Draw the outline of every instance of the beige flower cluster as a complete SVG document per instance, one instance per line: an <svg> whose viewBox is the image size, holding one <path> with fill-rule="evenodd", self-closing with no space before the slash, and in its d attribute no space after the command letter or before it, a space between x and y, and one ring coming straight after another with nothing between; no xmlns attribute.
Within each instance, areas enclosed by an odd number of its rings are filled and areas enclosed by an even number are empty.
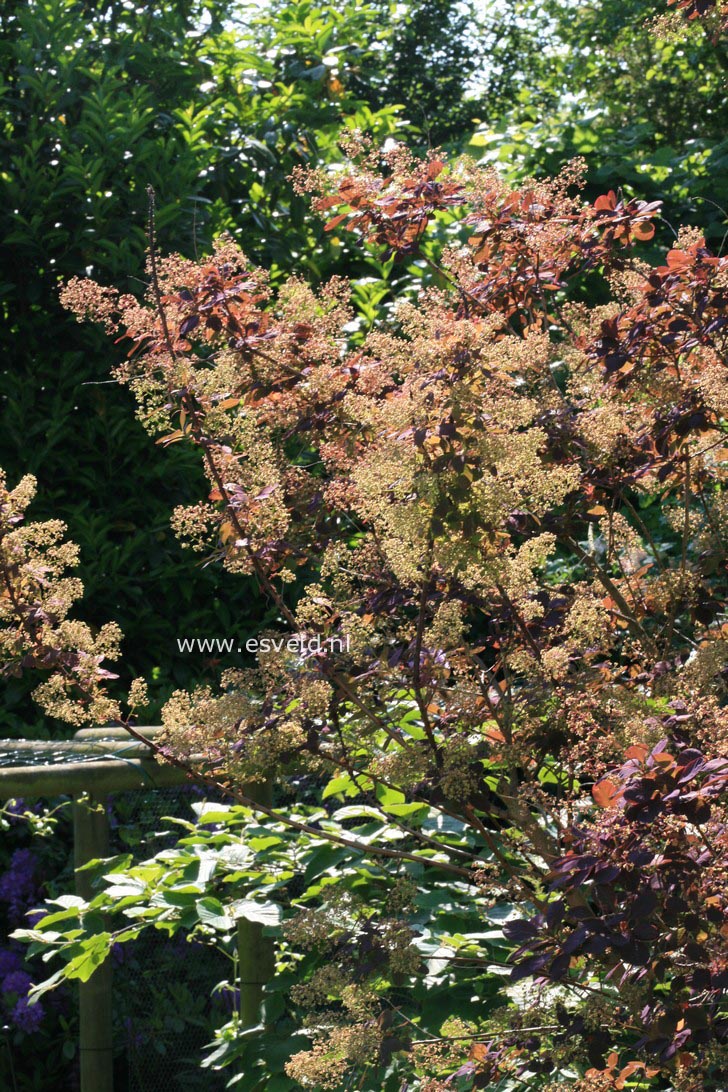
<svg viewBox="0 0 728 1092"><path fill-rule="evenodd" d="M76 726L87 724L105 724L121 718L120 706L106 694L106 680L116 676L101 665L107 660L115 660L120 654L121 631L115 623L106 624L94 633L87 624L68 617L84 590L79 579L68 573L78 565L79 551L75 544L63 540L67 528L60 520L26 521L26 511L35 494L36 481L28 475L13 489L8 488L5 476L0 470L0 660L5 674L18 675L30 670L47 677L34 689L34 697L48 715Z"/></svg>

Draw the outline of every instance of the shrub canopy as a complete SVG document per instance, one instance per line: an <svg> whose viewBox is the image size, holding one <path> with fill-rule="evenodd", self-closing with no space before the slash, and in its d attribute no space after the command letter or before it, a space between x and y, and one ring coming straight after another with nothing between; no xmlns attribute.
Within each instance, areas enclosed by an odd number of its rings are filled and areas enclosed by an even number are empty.
<svg viewBox="0 0 728 1092"><path fill-rule="evenodd" d="M725 1080L725 889L722 883L726 781L724 512L728 259L713 255L697 231L685 228L660 264L646 264L638 251L654 237L659 206L606 193L590 204L578 195L582 165L573 163L556 178L512 188L491 169L432 153L420 160L399 144L380 151L356 135L345 143L352 161L343 171L298 170L293 178L334 232L349 231L396 261L425 262L434 279L416 298L405 291L390 321L367 327L349 305L349 285L336 276L316 290L294 275L276 289L228 238L201 262L158 254L151 219L147 295L141 300L86 280L69 281L62 299L80 318L93 317L131 348L115 375L136 394L141 420L166 446L186 441L198 449L207 478L206 496L174 513L179 536L234 576L253 576L274 605L278 627L261 644L256 666L225 670L218 685L177 692L163 709L165 758L197 769L243 805L225 819L236 829L256 811L264 824L242 835L252 855L238 880L253 897L268 889L268 924L284 919L281 959L302 965L290 1003L315 1043L287 1063L288 1076L306 1086L434 1089L503 1087L516 1078L537 1087L576 1072L607 1087L631 1077L718 1089ZM309 863L301 893L292 857L324 842L367 879L343 883ZM437 1024L422 992L423 956L430 954L429 979L464 984L470 999ZM212 910L204 897L176 921L227 930L248 903ZM273 780L303 792L301 804L257 802L250 785ZM55 685L62 699L89 700L62 664ZM596 277L607 303L585 307L576 289ZM145 920L169 928L170 915L160 915L145 883ZM504 928L482 932L494 905L506 905ZM147 878L155 890L178 882L157 864ZM526 997L511 992L522 978L536 984ZM83 906L63 918L75 931ZM437 906L442 890L449 892L450 914ZM66 958L80 956L75 932ZM511 963L510 988L497 976Z"/></svg>

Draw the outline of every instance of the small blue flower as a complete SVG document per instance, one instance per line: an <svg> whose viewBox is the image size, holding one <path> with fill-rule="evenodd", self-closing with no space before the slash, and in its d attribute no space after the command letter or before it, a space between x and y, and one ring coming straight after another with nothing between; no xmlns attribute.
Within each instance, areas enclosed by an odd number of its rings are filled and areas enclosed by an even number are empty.
<svg viewBox="0 0 728 1092"><path fill-rule="evenodd" d="M25 997L17 1002L10 1015L11 1022L19 1029L27 1033L31 1033L37 1031L40 1027L45 1016L45 1012L42 1006L38 1003L31 1005Z"/></svg>
<svg viewBox="0 0 728 1092"><path fill-rule="evenodd" d="M8 948L0 948L0 982L9 974L22 968L23 961L21 956L18 952Z"/></svg>
<svg viewBox="0 0 728 1092"><path fill-rule="evenodd" d="M24 970L18 970L6 975L2 983L2 991L7 994L9 993L16 994L24 998L27 994L32 982L30 977Z"/></svg>

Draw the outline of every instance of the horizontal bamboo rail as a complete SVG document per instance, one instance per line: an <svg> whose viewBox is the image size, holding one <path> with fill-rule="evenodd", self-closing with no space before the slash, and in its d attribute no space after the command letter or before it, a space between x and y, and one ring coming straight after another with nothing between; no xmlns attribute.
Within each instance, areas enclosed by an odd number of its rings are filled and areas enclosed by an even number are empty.
<svg viewBox="0 0 728 1092"><path fill-rule="evenodd" d="M92 739L93 740L108 739L112 740L119 739L139 745L135 738L122 726L109 726L101 728L97 727L79 729L74 735L74 740ZM153 739L164 732L163 726L155 725L153 726L139 726L134 729L148 738Z"/></svg>
<svg viewBox="0 0 728 1092"><path fill-rule="evenodd" d="M170 765L162 765L152 758L131 757L123 759L101 759L97 761L58 763L46 766L25 766L0 768L0 799L31 798L64 795L75 796L86 791L92 791L95 798L117 792L158 788L181 785L191 780L183 771Z"/></svg>
<svg viewBox="0 0 728 1092"><path fill-rule="evenodd" d="M80 729L72 739L60 740L0 739L0 760L5 755L29 753L39 757L47 755L51 757L59 754L108 755L115 754L146 756L150 751L137 738L132 736L122 727ZM136 729L152 742L159 737L164 730L161 726L151 726ZM0 772L8 767L2 765L0 761Z"/></svg>

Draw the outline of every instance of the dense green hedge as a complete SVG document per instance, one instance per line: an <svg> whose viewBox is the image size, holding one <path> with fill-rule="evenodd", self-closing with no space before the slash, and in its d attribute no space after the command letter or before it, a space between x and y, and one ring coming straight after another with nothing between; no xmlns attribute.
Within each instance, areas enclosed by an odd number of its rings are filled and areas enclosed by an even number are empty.
<svg viewBox="0 0 728 1092"><path fill-rule="evenodd" d="M175 636L245 632L247 619L263 610L254 588L227 588L181 553L168 528L170 509L196 495L201 483L185 452L173 451L163 460L134 418L129 398L108 380L108 352L99 335L70 321L57 304L57 287L61 279L90 269L104 280L138 289L145 248L145 186L151 182L158 194L158 225L162 246L192 254L222 228L233 229L257 258L289 265L306 253L314 263L316 244L302 229L300 199L290 199L286 177L294 165L332 147L345 114L381 132L393 125L391 109L375 114L346 88L345 60L336 86L311 63L315 52L341 48L347 59L361 63L365 46L344 43L363 41L373 19L353 4L335 14L324 5L297 22L295 5L266 28L223 26L229 6L216 0L171 0L142 9L118 2L83 3L73 0L9 1L0 11L0 231L6 242L0 272L3 426L0 435L0 462L12 480L28 471L38 475L42 498L36 512L63 517L81 547L86 593L84 615L94 624L116 617L126 633L125 657L132 671L158 674L162 689L185 681L202 667L176 654ZM31 731L24 685L10 683L4 731ZM267 37L268 53L252 48L255 35Z"/></svg>

